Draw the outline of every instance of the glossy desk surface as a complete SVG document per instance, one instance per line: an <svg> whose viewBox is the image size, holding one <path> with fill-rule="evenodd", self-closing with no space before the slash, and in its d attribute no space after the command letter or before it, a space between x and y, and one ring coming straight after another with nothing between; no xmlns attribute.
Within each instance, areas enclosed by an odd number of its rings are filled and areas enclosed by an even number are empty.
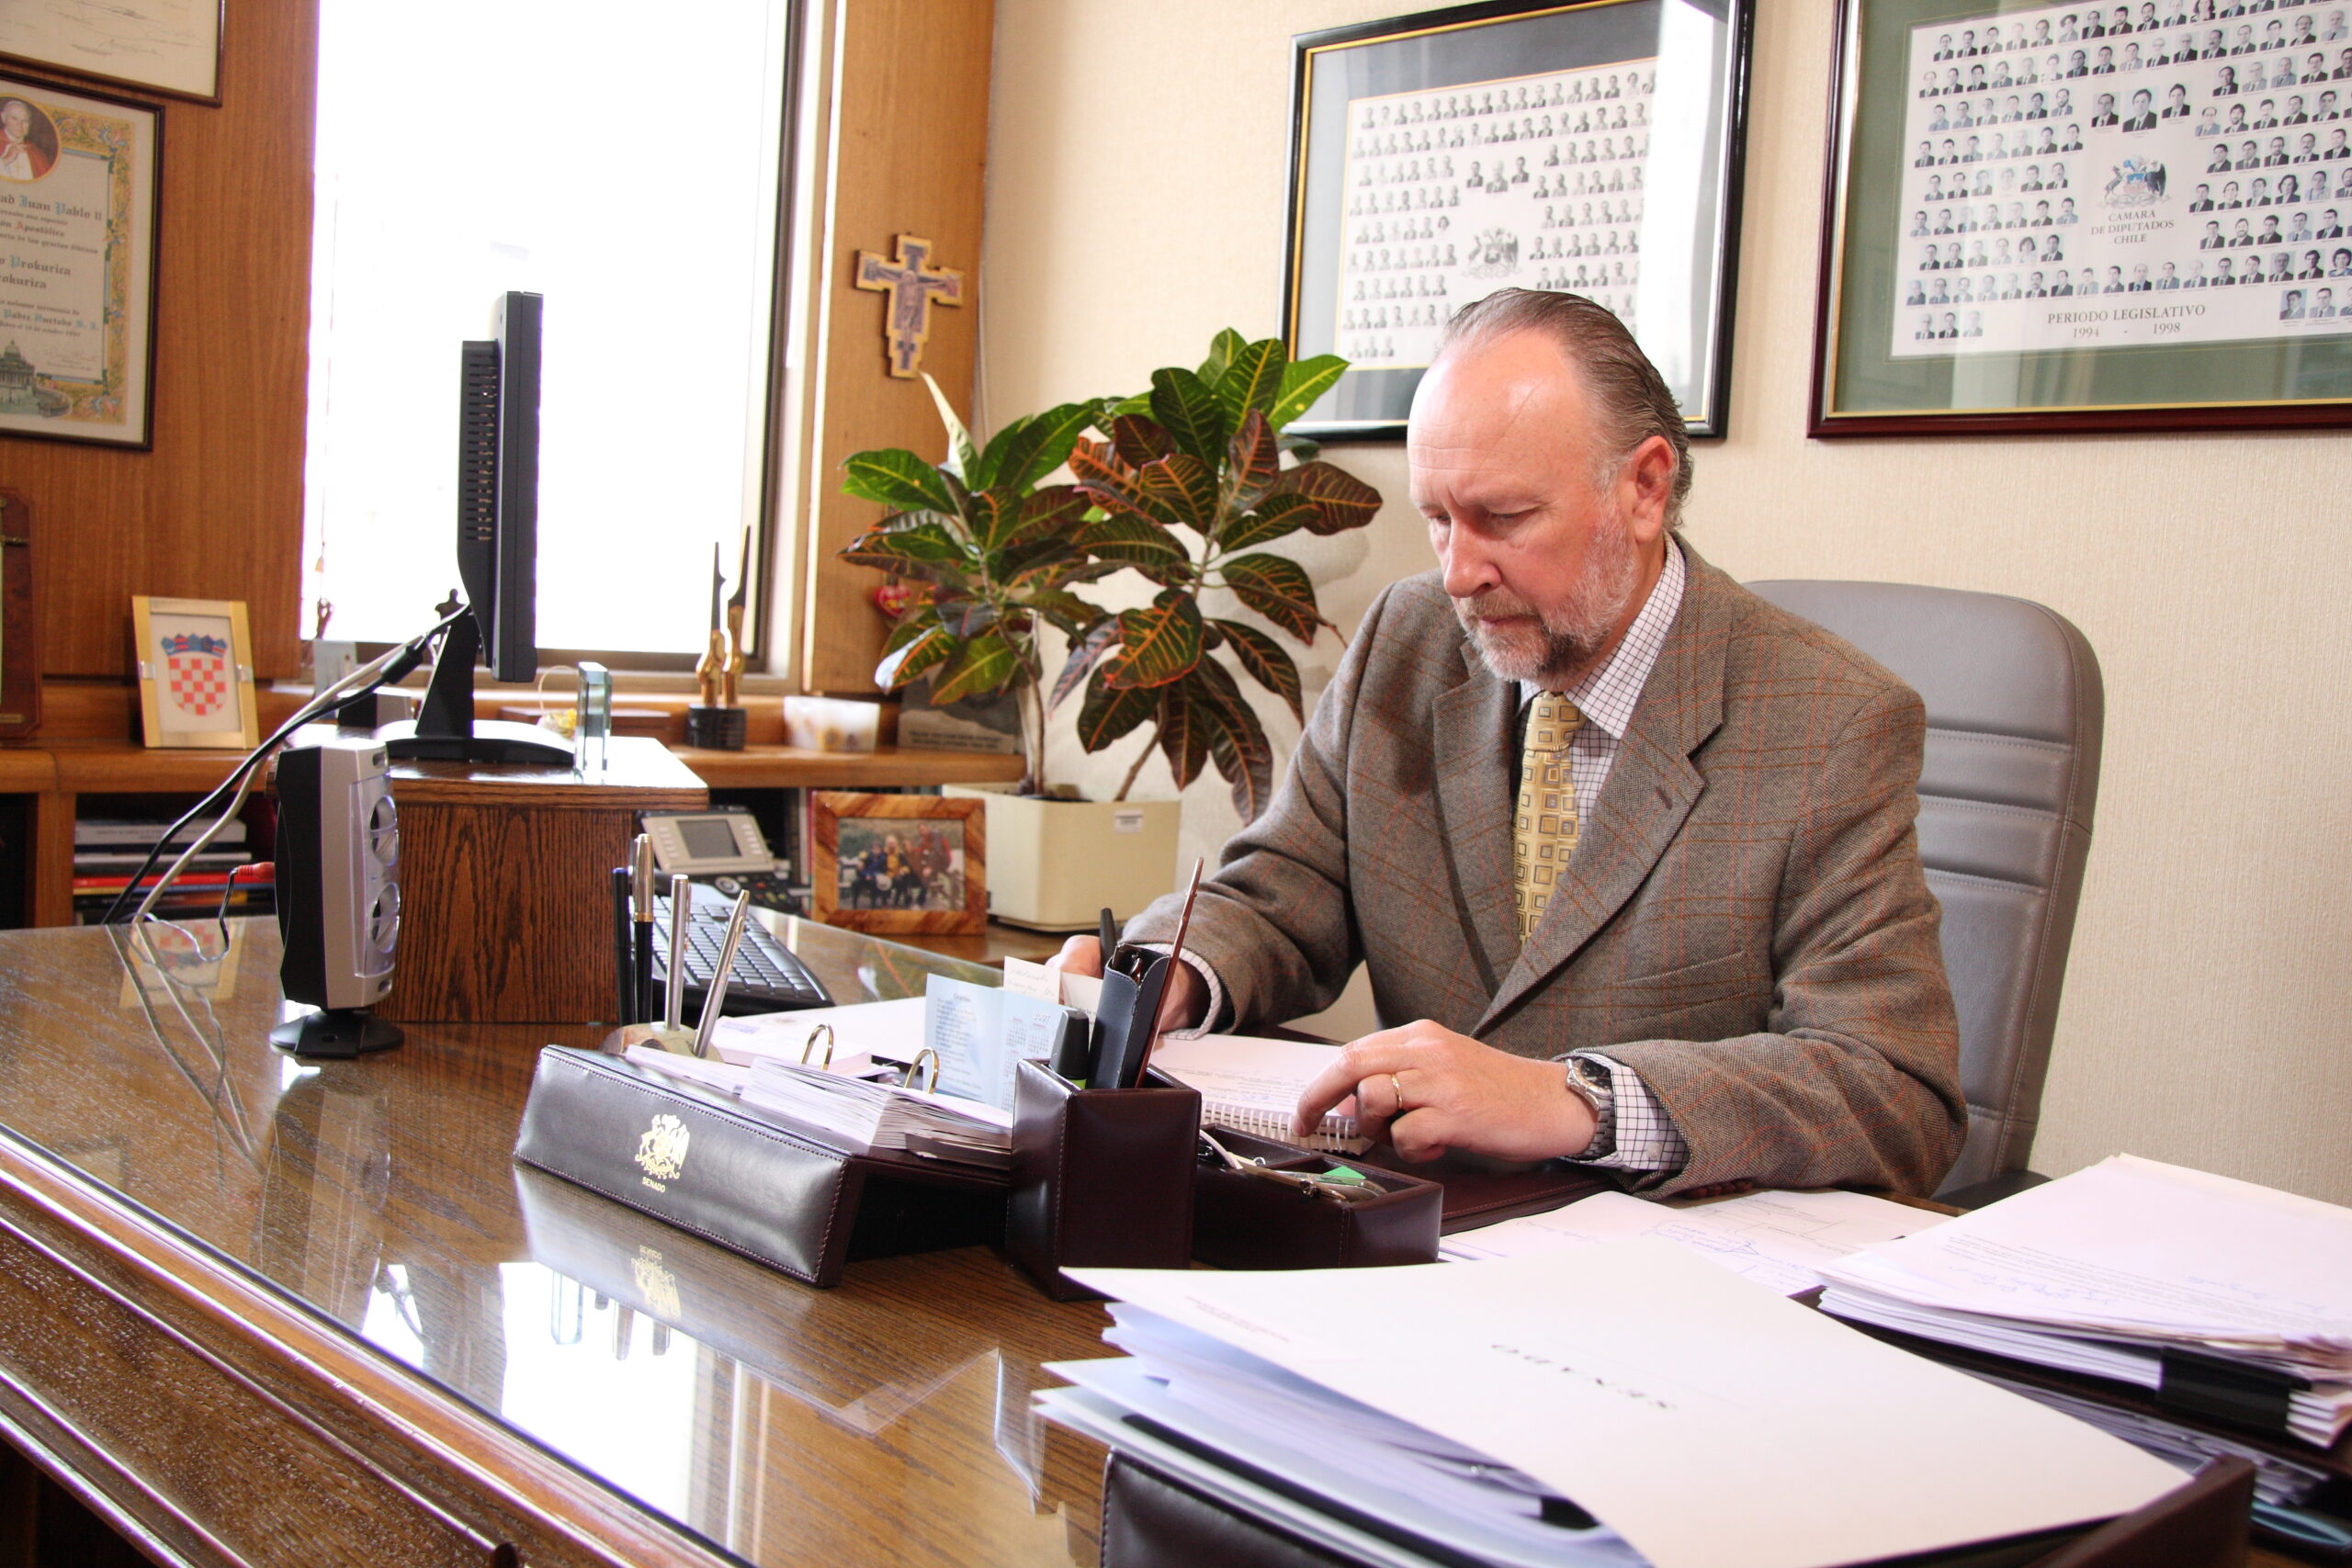
<svg viewBox="0 0 2352 1568"><path fill-rule="evenodd" d="M597 1030L412 1025L402 1047L353 1062L299 1063L266 1042L280 1011L275 927L235 921L227 960L173 964L177 981L135 980L121 931L65 930L0 932L0 1126L28 1147L10 1147L16 1188L37 1190L51 1158L99 1184L84 1201L197 1243L190 1258L283 1297L322 1329L325 1360L348 1353L379 1411L415 1405L402 1420L485 1465L518 1433L578 1472L550 1483L576 1508L611 1508L606 1541L676 1542L679 1562L727 1553L752 1562L1092 1562L1102 1453L1031 1414L1041 1361L1101 1354L1099 1306L1051 1302L986 1248L852 1263L840 1289L816 1292L510 1161L537 1047L594 1043ZM930 971L991 978L990 971L854 934L777 918L773 924L842 1002L913 994Z"/></svg>

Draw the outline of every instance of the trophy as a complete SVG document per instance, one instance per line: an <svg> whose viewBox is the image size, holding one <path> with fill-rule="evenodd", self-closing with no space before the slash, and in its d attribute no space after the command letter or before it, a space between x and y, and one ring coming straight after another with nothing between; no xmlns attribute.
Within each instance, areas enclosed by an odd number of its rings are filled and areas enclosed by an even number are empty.
<svg viewBox="0 0 2352 1568"><path fill-rule="evenodd" d="M740 702L741 680L745 665L743 631L747 600L750 530L744 531L732 596L722 598L724 584L720 547L714 543L707 646L695 668L699 701L687 708L687 740L692 747L736 751L744 748L748 716Z"/></svg>

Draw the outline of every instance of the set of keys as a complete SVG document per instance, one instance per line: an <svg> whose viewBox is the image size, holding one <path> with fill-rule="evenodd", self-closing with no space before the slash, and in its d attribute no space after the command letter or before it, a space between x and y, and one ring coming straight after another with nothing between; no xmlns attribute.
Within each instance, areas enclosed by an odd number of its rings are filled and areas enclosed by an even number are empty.
<svg viewBox="0 0 2352 1568"><path fill-rule="evenodd" d="M1229 1170L1273 1181L1308 1198L1322 1197L1351 1205L1382 1196L1384 1190L1360 1171L1336 1164L1331 1170L1319 1174L1278 1168L1266 1164L1263 1160L1245 1157L1233 1152L1204 1128L1199 1132L1201 1158L1220 1158Z"/></svg>

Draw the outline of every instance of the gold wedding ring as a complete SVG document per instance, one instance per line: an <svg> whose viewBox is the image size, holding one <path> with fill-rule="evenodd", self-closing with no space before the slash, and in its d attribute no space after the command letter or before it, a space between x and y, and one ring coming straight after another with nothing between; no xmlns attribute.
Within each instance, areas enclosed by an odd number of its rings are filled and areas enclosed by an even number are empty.
<svg viewBox="0 0 2352 1568"><path fill-rule="evenodd" d="M1403 1094L1400 1081L1396 1074L1392 1072L1389 1076L1396 1107L1390 1113L1392 1119L1406 1113L1408 1110Z"/></svg>

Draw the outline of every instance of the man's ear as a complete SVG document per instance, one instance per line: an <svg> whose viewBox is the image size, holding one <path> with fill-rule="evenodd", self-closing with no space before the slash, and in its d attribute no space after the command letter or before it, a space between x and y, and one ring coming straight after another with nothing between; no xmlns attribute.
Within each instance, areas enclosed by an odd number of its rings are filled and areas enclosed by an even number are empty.
<svg viewBox="0 0 2352 1568"><path fill-rule="evenodd" d="M1663 534L1677 472L1677 458L1672 446L1662 435L1653 435L1636 447L1621 467L1621 498L1624 503L1629 534L1638 543L1646 546Z"/></svg>

